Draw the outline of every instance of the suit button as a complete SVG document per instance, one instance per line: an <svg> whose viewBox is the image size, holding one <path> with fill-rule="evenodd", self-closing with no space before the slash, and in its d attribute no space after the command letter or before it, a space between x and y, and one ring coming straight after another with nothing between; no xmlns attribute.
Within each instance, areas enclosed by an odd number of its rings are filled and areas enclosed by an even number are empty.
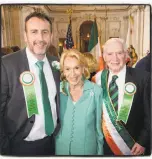
<svg viewBox="0 0 152 159"><path fill-rule="evenodd" d="M34 121L30 121L30 123L34 123Z"/></svg>

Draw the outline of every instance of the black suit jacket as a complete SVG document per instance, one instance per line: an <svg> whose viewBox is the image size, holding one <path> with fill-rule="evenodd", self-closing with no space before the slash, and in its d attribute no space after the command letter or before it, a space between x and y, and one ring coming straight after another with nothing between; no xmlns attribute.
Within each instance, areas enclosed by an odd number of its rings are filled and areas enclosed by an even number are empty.
<svg viewBox="0 0 152 159"><path fill-rule="evenodd" d="M149 148L150 134L150 130L151 124L150 126L151 117L151 113L150 115L151 110L150 99L150 88L151 86L150 73L143 71L139 69L131 68L127 68L126 72L126 76L125 83L130 82L134 83L135 84L137 89L136 92L134 96L133 102L129 116L127 123L125 124L124 125L128 131L135 141L144 147Z"/></svg>
<svg viewBox="0 0 152 159"><path fill-rule="evenodd" d="M29 118L28 119L27 114L24 95L22 86L19 81L20 74L25 71L29 71L28 59L27 58L25 49L6 56L2 58L1 63L1 96L0 117L0 152L3 154L7 153L8 155L10 143L13 141L20 140L21 140L27 137L32 127L35 120L35 115L33 115ZM55 130L54 134L55 136L60 127L59 116L59 91L60 79L60 75L59 71L53 71L53 68L52 70L54 79L56 84L57 94L56 99L57 121L57 126ZM52 61L58 61L57 57L49 56L51 57L47 57L51 67L52 69Z"/></svg>
<svg viewBox="0 0 152 159"><path fill-rule="evenodd" d="M148 55L143 58L139 61L137 63L135 67L136 68L137 68L148 71L149 72L151 72L151 53L148 54Z"/></svg>

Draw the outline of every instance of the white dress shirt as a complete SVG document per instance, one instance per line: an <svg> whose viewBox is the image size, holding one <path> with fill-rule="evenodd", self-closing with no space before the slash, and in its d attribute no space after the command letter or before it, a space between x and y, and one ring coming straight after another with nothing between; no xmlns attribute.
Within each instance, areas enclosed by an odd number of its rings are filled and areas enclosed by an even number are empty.
<svg viewBox="0 0 152 159"><path fill-rule="evenodd" d="M44 122L45 124L44 117L44 113L42 100L41 87L39 79L39 70L37 66L36 67L36 62L38 61L36 57L32 54L28 48L26 48L26 52L29 65L29 68L31 72L35 75L35 79L34 86L36 95L38 111L38 115L35 115L35 121L31 130L29 134L25 139L27 141L32 141L44 138L44 137L48 135L45 134L45 127ZM54 124L54 127L56 127L57 123L57 119L56 106L55 97L57 93L55 83L50 65L46 57L46 55L43 60L44 64L43 66L43 70L45 77L48 89L48 93L51 107L53 120Z"/></svg>
<svg viewBox="0 0 152 159"><path fill-rule="evenodd" d="M125 80L126 74L126 64L117 75L119 77L116 79L116 83L118 87L118 113L119 111L123 101L124 91ZM101 71L97 73L95 77L95 80L98 85L101 85L101 75L102 71ZM108 87L109 89L109 85L112 79L113 74L114 75L110 70L109 72L108 83Z"/></svg>

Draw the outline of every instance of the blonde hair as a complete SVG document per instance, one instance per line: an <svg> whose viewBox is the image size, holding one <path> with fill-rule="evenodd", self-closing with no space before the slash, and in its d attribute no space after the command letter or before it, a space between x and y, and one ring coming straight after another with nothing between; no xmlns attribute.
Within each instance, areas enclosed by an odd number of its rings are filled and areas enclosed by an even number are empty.
<svg viewBox="0 0 152 159"><path fill-rule="evenodd" d="M70 49L66 50L62 53L60 61L60 67L61 75L61 79L62 81L66 80L65 76L64 75L63 69L64 65L64 62L65 58L69 57L73 57L77 59L80 65L82 65L84 68L84 74L83 74L86 79L88 79L90 77L90 73L88 67L88 65L83 55L78 50L74 49Z"/></svg>
<svg viewBox="0 0 152 159"><path fill-rule="evenodd" d="M98 65L96 58L89 52L85 52L84 54L83 52L83 55L85 58L87 62L89 71L91 73L96 72L99 66Z"/></svg>

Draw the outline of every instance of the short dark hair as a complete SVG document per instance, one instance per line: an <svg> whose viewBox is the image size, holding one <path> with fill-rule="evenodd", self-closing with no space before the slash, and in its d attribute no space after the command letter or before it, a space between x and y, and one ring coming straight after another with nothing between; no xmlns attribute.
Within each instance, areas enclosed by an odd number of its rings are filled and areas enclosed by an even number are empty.
<svg viewBox="0 0 152 159"><path fill-rule="evenodd" d="M36 17L43 20L47 20L49 22L50 26L51 33L52 31L52 23L50 19L45 13L37 12L32 12L32 13L28 15L25 19L25 31L28 31L26 29L26 25L27 21L34 17Z"/></svg>

